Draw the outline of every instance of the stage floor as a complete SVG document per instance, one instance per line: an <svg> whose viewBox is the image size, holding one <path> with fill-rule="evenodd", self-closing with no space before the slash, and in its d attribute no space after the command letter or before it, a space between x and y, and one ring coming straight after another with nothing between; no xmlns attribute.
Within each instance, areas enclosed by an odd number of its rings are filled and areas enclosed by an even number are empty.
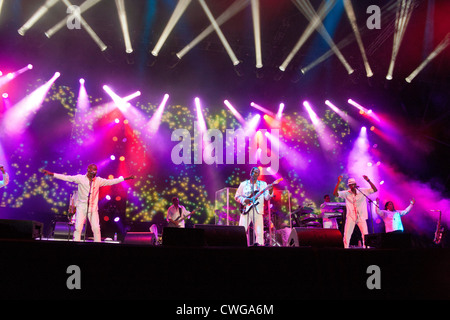
<svg viewBox="0 0 450 320"><path fill-rule="evenodd" d="M43 240L0 240L1 299L135 299L158 300L260 300L271 301L305 299L450 299L450 250L441 248L383 249L359 249L292 247L201 247L159 246L63 241Z"/></svg>

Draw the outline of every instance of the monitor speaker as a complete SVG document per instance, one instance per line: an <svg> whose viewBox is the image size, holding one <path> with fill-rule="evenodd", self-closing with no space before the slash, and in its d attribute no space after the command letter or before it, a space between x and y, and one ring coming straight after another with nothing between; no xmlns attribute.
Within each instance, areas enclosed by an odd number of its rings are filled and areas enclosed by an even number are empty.
<svg viewBox="0 0 450 320"><path fill-rule="evenodd" d="M156 236L154 233L150 232L127 232L124 239L123 243L126 244L147 245L156 245L157 241Z"/></svg>
<svg viewBox="0 0 450 320"><path fill-rule="evenodd" d="M295 247L343 247L343 241L341 232L337 229L312 228L308 228L295 227L291 231L288 241L288 246Z"/></svg>
<svg viewBox="0 0 450 320"><path fill-rule="evenodd" d="M0 219L0 238L9 239L34 239L42 237L43 229L43 223L37 221L27 220L20 220Z"/></svg>
<svg viewBox="0 0 450 320"><path fill-rule="evenodd" d="M230 226L216 225L200 224L196 224L193 228L204 230L205 244L207 246L222 246L243 247L247 247L247 239L245 230L244 226Z"/></svg>
<svg viewBox="0 0 450 320"><path fill-rule="evenodd" d="M379 233L369 234L365 235L365 245L370 247L377 248L412 248L412 242L411 235L407 233L398 232L391 232L389 233Z"/></svg>

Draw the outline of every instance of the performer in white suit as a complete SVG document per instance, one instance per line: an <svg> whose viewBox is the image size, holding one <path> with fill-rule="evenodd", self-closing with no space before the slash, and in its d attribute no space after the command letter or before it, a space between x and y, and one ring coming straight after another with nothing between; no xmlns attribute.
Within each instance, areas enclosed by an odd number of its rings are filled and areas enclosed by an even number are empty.
<svg viewBox="0 0 450 320"><path fill-rule="evenodd" d="M241 213L239 224L240 226L244 226L248 237L248 227L251 222L253 222L253 228L256 238L256 245L264 245L264 223L263 219L264 209L264 200L268 201L273 195L273 188L271 185L267 190L260 195L255 201L255 206L246 213ZM259 168L253 167L250 173L250 179L241 182L235 195L235 200L242 205L247 205L251 204L251 197L268 186L267 183L258 179L260 172ZM248 243L252 243L249 240Z"/></svg>
<svg viewBox="0 0 450 320"><path fill-rule="evenodd" d="M82 229L87 217L91 225L92 231L94 235L94 242L101 242L101 235L98 211L98 200L100 187L115 185L125 180L134 179L133 175L126 178L121 177L114 179L105 179L100 177L96 177L97 173L97 166L94 164L90 164L85 175L80 174L76 175L66 175L54 173L43 169L42 171L45 175L49 175L61 180L78 184L78 199L76 205L76 216L74 236L74 241L80 241Z"/></svg>

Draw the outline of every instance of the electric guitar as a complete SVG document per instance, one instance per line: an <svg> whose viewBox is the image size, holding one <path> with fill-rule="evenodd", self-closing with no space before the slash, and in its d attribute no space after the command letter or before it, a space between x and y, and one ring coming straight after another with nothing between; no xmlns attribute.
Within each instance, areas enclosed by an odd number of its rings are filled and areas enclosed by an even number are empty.
<svg viewBox="0 0 450 320"><path fill-rule="evenodd" d="M187 215L181 218L179 217L175 220L169 222L167 226L170 227L180 228L179 227L180 222L181 222L189 217L197 211L199 209L195 209L192 211Z"/></svg>
<svg viewBox="0 0 450 320"><path fill-rule="evenodd" d="M268 189L274 185L278 184L279 183L283 180L283 178L279 178L281 179L278 179L271 184L269 185L265 188L259 191L255 191L254 194L246 198L250 200L255 199L259 199L260 196ZM259 200L255 200L254 202L250 201L250 203L242 205L241 208L241 214L245 215L249 213L251 209L259 204Z"/></svg>

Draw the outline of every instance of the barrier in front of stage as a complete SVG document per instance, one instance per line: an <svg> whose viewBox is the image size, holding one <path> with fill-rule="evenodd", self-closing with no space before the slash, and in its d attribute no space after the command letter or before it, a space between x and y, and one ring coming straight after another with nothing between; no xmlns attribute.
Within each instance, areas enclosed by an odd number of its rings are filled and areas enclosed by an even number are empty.
<svg viewBox="0 0 450 320"><path fill-rule="evenodd" d="M288 246L293 247L336 247L340 248L343 247L343 243L342 236L341 232L337 229L312 228L308 228L294 227L291 231L288 241Z"/></svg>

